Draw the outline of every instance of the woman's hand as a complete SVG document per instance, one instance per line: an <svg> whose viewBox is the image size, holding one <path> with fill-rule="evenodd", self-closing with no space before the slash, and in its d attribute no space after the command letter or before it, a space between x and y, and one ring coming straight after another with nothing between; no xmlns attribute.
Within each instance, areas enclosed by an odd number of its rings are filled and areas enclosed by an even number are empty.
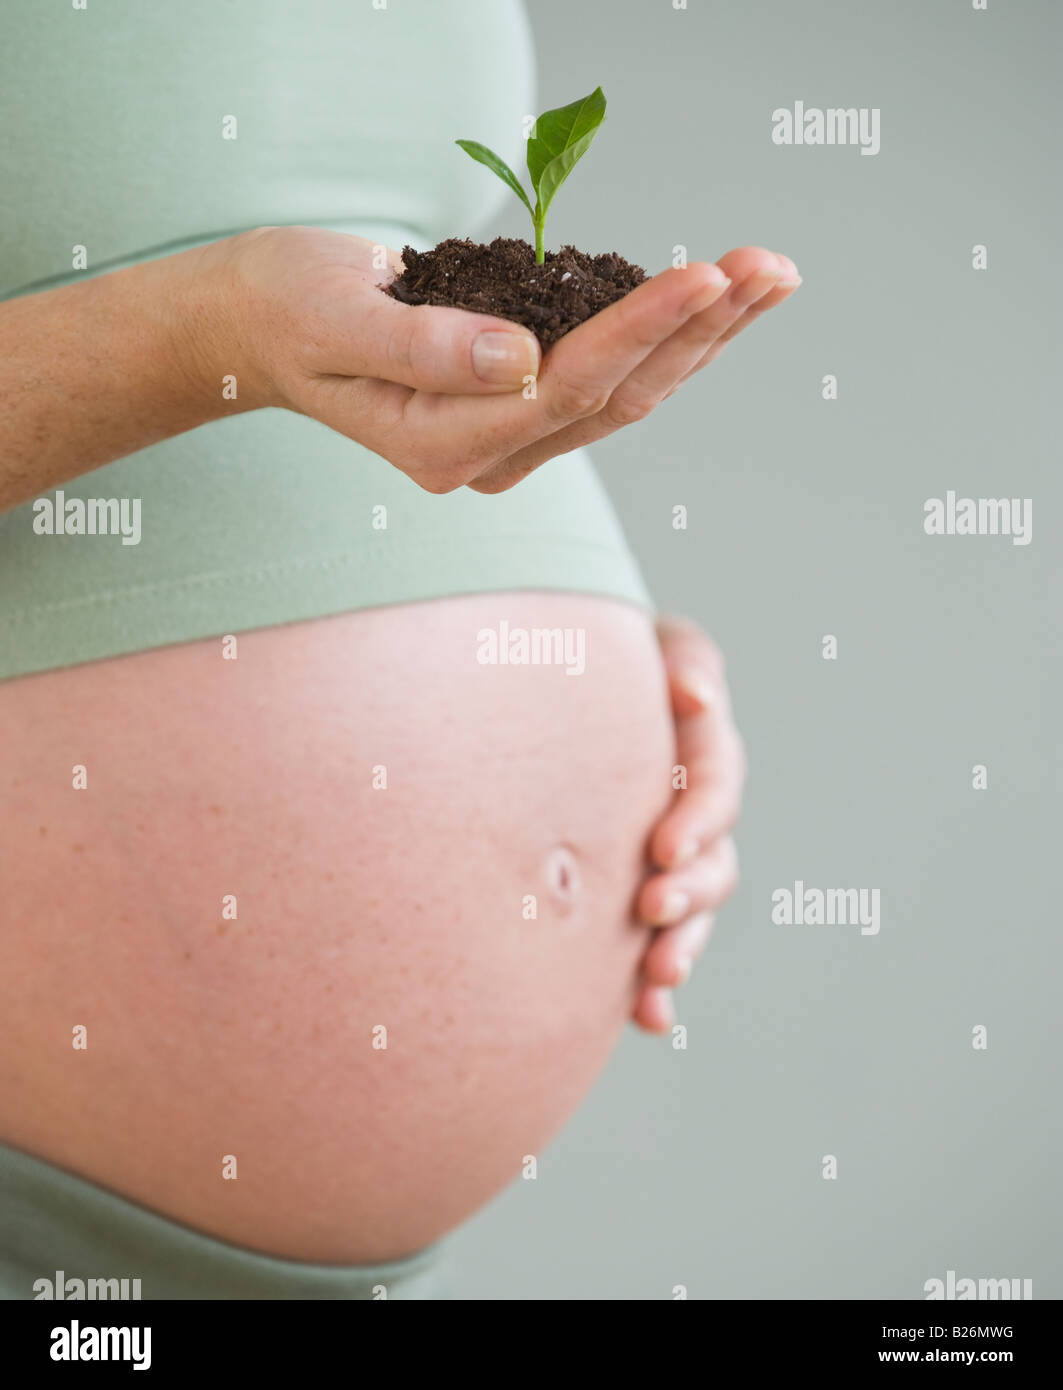
<svg viewBox="0 0 1063 1390"><path fill-rule="evenodd" d="M262 229L0 303L0 512L102 465L231 414L274 405L309 415L377 452L430 492L448 492L466 484L482 492L505 491L545 461L643 417L752 319L789 295L799 281L791 261L754 248L730 252L717 267L702 263L662 273L566 336L541 361L535 337L511 322L454 309L404 306L378 289L399 269L399 256L357 237L299 227Z"/></svg>
<svg viewBox="0 0 1063 1390"><path fill-rule="evenodd" d="M387 269L373 263L382 253L371 241L307 227L263 228L219 244L225 323L218 339L239 359L239 393L245 405L282 406L306 414L373 450L431 493L447 493L466 484L483 493L505 492L545 461L642 419L689 376L719 354L726 342L754 318L787 297L801 281L790 259L750 247L728 253L718 265L693 262L683 269L668 269L567 334L540 362L539 346L531 333L511 322L448 307L405 306L378 288L400 270L400 257L386 251ZM216 362L220 375L237 370L237 361Z"/></svg>
<svg viewBox="0 0 1063 1390"><path fill-rule="evenodd" d="M686 980L695 957L706 945L715 914L737 886L737 855L730 833L738 819L746 767L743 744L732 717L722 657L712 641L694 623L666 617L657 626L677 731L677 764L685 770L686 784L652 834L649 856L658 869L641 890L637 911L642 920L657 928L642 962L643 982L632 1017L647 1032L666 1032L673 1024L671 989Z"/></svg>

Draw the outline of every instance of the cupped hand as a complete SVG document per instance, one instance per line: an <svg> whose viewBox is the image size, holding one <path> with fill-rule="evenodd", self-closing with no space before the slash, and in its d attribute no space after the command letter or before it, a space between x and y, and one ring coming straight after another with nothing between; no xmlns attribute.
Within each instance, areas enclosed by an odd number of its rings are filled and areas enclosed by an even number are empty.
<svg viewBox="0 0 1063 1390"><path fill-rule="evenodd" d="M641 964L642 982L632 1017L646 1032L666 1032L673 1024L671 989L685 982L694 960L708 941L714 914L733 893L738 881L737 855L731 833L739 817L746 764L743 743L733 720L722 658L714 643L693 622L663 617L657 627L676 727L677 764L685 770L686 784L655 828L648 849L656 870L643 886L636 906L641 920L656 928Z"/></svg>
<svg viewBox="0 0 1063 1390"><path fill-rule="evenodd" d="M801 281L792 260L758 248L738 248L714 264L698 262L666 270L570 332L542 357L533 334L511 322L457 309L402 304L379 289L401 270L400 256L361 238L307 227L269 227L240 235L226 243L224 342L239 345L242 396L248 404L281 406L311 416L381 455L430 493L446 493L465 485L484 493L504 492L548 460L642 419L761 313L786 299Z"/></svg>

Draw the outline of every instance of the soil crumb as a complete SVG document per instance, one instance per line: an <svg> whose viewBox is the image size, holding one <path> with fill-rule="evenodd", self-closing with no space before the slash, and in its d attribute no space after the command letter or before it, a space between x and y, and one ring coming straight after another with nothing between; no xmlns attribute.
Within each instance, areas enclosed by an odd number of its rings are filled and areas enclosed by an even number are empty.
<svg viewBox="0 0 1063 1390"><path fill-rule="evenodd" d="M405 272L384 288L387 294L406 304L454 307L504 318L523 325L535 334L544 350L587 319L623 297L647 278L645 271L613 252L591 256L567 244L557 252L546 252L544 265L536 265L533 247L527 241L497 237L489 245L451 237L423 254L406 245L401 253Z"/></svg>

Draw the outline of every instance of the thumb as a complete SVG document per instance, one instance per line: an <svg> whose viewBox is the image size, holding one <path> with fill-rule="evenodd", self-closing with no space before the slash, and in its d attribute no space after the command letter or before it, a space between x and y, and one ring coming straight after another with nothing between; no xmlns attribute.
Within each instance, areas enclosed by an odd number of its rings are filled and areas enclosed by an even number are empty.
<svg viewBox="0 0 1063 1390"><path fill-rule="evenodd" d="M352 334L348 351L336 369L345 375L374 377L430 392L450 394L494 393L517 390L538 374L541 356L538 341L531 332L507 320L459 309L424 305L411 307L378 292L368 312L360 315L357 334Z"/></svg>

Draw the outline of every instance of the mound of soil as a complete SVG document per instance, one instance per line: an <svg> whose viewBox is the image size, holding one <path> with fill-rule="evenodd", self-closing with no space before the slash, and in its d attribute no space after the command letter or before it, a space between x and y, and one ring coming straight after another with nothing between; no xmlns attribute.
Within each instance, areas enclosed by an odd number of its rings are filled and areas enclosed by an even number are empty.
<svg viewBox="0 0 1063 1390"><path fill-rule="evenodd" d="M543 265L536 265L533 248L527 241L497 237L488 246L465 239L447 239L423 254L406 245L402 250L404 273L385 287L385 292L405 304L455 307L508 319L526 327L535 334L544 349L596 313L623 297L647 278L645 271L613 252L592 256L567 245L557 252L546 252Z"/></svg>

